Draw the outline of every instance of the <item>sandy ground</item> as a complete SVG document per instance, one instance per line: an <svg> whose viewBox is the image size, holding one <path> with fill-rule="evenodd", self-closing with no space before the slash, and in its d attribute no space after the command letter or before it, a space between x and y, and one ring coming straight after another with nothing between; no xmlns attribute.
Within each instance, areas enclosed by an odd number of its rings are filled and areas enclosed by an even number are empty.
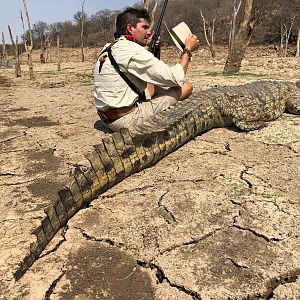
<svg viewBox="0 0 300 300"><path fill-rule="evenodd" d="M102 127L95 112L92 97L92 71L97 50L89 49L86 54L87 61L81 64L78 52L66 51L63 56L62 71L58 72L56 63L34 64L35 80L29 81L26 63L22 65L22 78L14 78L14 70L0 68L0 150L1 154L0 177L1 196L0 209L0 299L148 299L168 300L219 299L300 299L300 185L300 117L285 114L262 130L246 133L229 128L214 129L194 139L149 169L131 176L93 201L90 206L76 214L54 239L21 280L14 282L13 273L27 252L33 237L30 232L39 225L44 215L43 209L51 202L73 168L86 163L83 155L108 134ZM211 59L207 50L197 53L188 72L188 78L198 90L219 85L232 85L262 79L300 80L300 60L295 58L278 58L271 48L249 48L240 74L236 76L221 76L225 55L221 50L215 60ZM163 51L162 58L171 63L175 62L179 54L171 48Z"/></svg>

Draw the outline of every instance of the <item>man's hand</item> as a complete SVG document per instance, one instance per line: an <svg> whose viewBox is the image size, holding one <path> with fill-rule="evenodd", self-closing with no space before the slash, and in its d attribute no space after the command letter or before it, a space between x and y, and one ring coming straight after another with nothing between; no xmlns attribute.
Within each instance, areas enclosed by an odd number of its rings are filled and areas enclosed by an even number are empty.
<svg viewBox="0 0 300 300"><path fill-rule="evenodd" d="M151 43L153 36L153 32L152 34L147 41L147 43L145 47L146 50L149 50L149 47ZM155 48L160 48L160 36L159 36L156 41L155 44Z"/></svg>
<svg viewBox="0 0 300 300"><path fill-rule="evenodd" d="M200 43L196 35L192 34L190 34L186 39L185 44L185 48L189 49L192 52L197 49L199 48L200 44Z"/></svg>
<svg viewBox="0 0 300 300"><path fill-rule="evenodd" d="M156 58L160 59L160 52L161 46L160 37L159 35L155 42L155 46L154 53L153 53ZM149 50L149 47L154 36L154 31L148 40L147 41L147 45L146 43L145 49Z"/></svg>
<svg viewBox="0 0 300 300"><path fill-rule="evenodd" d="M185 48L181 56L181 57L179 62L182 66L185 74L187 72L188 66L191 56L191 52L199 48L200 44L198 39L196 35L190 34L186 39L185 44Z"/></svg>

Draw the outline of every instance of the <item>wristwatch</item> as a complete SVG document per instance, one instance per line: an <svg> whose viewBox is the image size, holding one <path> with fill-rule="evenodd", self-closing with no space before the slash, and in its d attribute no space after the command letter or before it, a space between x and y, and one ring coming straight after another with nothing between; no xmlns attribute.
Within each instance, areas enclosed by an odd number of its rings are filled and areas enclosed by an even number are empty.
<svg viewBox="0 0 300 300"><path fill-rule="evenodd" d="M186 48L185 48L182 53L181 56L186 53L187 53L189 57L189 61L191 61L192 57L192 53L190 49Z"/></svg>

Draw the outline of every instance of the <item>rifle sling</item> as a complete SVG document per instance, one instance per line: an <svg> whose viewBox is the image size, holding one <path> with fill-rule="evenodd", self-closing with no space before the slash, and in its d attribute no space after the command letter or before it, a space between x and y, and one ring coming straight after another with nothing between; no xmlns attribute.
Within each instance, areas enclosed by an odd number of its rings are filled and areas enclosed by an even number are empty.
<svg viewBox="0 0 300 300"><path fill-rule="evenodd" d="M109 58L112 65L122 78L133 91L139 96L139 100L146 100L145 92L140 92L138 88L134 85L126 75L120 70L119 66L114 58L112 54L111 47L114 43L113 43L110 45L105 49L101 52L100 57L103 53L107 52ZM103 64L104 63L100 61L99 72L100 73Z"/></svg>

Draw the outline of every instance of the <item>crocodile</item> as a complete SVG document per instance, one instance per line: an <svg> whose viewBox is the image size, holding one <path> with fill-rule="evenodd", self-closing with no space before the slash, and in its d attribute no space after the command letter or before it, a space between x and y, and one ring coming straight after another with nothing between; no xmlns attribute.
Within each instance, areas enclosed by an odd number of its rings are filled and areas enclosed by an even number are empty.
<svg viewBox="0 0 300 300"><path fill-rule="evenodd" d="M156 115L139 128L123 129L110 135L99 144L94 146L93 151L85 154L89 167L83 168L77 167L67 180L63 188L59 190L56 200L45 209L46 216L42 219L41 224L33 232L36 238L30 245L28 253L19 265L14 274L15 279L19 280L37 259L57 232L66 225L69 219L81 209L85 207L95 198L130 175L153 165L161 159L198 135L215 127L235 126L243 131L249 131L259 129L266 126L266 122L279 118L284 112L300 115L300 83L273 81L257 81L243 85L233 86L225 86L212 88L196 93L189 99L179 102L174 106Z"/></svg>

